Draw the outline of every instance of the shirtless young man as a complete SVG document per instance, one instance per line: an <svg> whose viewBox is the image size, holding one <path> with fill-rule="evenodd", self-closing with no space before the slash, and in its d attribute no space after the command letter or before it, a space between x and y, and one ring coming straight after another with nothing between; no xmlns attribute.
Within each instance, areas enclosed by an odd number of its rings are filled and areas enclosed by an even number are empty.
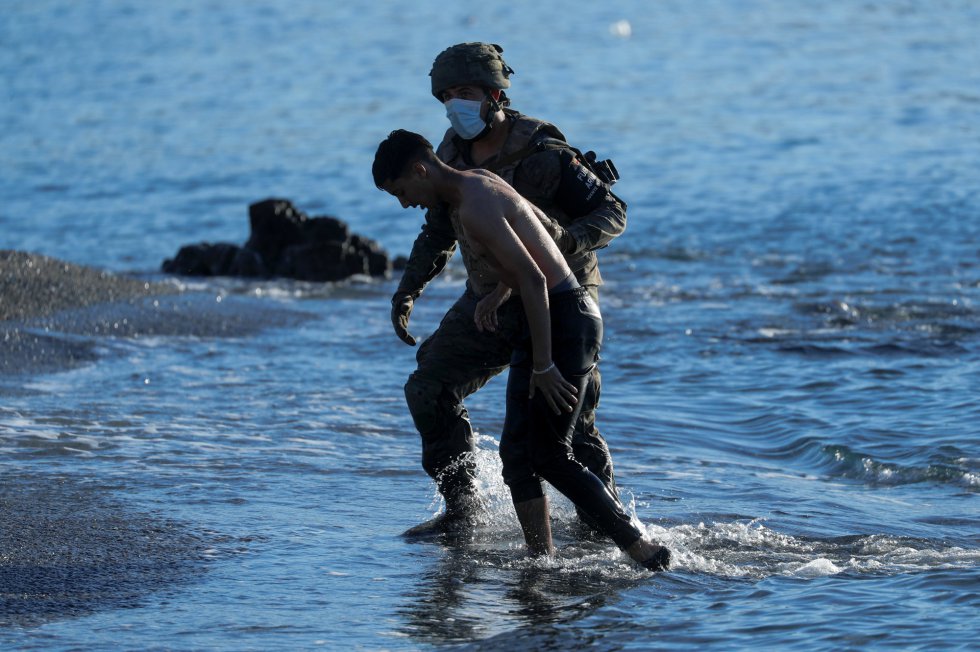
<svg viewBox="0 0 980 652"><path fill-rule="evenodd" d="M620 503L596 476L573 458L570 439L581 407L578 399L589 381L602 339L602 320L595 302L580 285L541 221L548 219L500 178L486 170L458 171L437 159L430 143L418 134L398 129L380 144L372 169L376 185L396 197L403 207L431 208L444 203L455 212L460 226L459 239L496 274L496 281L520 295L526 318L526 335L516 345L507 387L507 411L500 447L504 480L508 486L530 551L535 554L553 554L547 499L542 486L542 477L589 515L632 559L652 571L666 570L671 557L668 549L645 539ZM476 317L481 328L493 328L493 299L478 307Z"/></svg>

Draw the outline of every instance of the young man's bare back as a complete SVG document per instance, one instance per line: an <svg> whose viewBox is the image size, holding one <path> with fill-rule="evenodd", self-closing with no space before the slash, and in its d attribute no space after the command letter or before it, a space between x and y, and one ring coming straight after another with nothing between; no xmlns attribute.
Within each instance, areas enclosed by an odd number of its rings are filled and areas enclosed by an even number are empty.
<svg viewBox="0 0 980 652"><path fill-rule="evenodd" d="M505 182L494 174L484 170L474 170L460 173L464 179L463 197L458 209L464 233L475 253L487 257L499 275L498 280L510 287L518 287L517 279L507 272L508 265L503 265L493 254L494 249L505 245L498 232L506 230L504 224L512 230L520 242L520 248L526 250L536 265L545 275L548 288L555 286L572 273L557 247L542 225L542 221L549 220L542 211L522 197Z"/></svg>

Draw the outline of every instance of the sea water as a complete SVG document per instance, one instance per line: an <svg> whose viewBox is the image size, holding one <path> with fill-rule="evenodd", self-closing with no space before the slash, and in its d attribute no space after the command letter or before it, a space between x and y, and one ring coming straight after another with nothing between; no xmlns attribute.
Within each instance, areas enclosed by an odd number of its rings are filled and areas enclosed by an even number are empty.
<svg viewBox="0 0 980 652"><path fill-rule="evenodd" d="M104 306L23 326L92 352L55 372L42 365L0 377L0 645L5 649L419 649L453 646L540 649L976 649L980 600L980 218L980 8L975 2L773 1L461 3L6 0L0 11L0 248L30 251L123 274L176 283L182 293L135 317ZM393 128L409 128L438 141L448 124L426 76L435 55L450 44L473 40L500 42L513 75L513 108L556 123L574 145L613 158L623 177L614 189L629 205L629 230L600 253L606 330L600 427L612 449L620 488L631 512L676 554L672 571L654 576L635 567L610 542L583 534L567 501L554 495L557 556L542 562L528 559L500 477L496 447L503 418L503 380L498 378L467 402L480 442L479 481L489 508L472 536L411 542L398 535L442 508L433 485L420 467L420 445L401 392L416 352L394 337L387 313L399 275L332 284L165 278L158 266L184 243L246 241L248 203L270 197L286 197L310 215L334 214L396 255L407 254L423 218L374 188L369 169L377 143ZM418 301L410 329L425 338L463 287L458 258Z"/></svg>

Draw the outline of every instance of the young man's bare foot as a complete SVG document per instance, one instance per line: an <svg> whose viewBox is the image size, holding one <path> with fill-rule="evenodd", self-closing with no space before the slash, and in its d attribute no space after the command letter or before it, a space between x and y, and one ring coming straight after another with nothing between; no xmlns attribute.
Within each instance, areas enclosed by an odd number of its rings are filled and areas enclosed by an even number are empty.
<svg viewBox="0 0 980 652"><path fill-rule="evenodd" d="M632 559L645 568L655 572L664 571L669 568L671 556L670 551L665 547L642 538L640 538L628 547L626 552Z"/></svg>

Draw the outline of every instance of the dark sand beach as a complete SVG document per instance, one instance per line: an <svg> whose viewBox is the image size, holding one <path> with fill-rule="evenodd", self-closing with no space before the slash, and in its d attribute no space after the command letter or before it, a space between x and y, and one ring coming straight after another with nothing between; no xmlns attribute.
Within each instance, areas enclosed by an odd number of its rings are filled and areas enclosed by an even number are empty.
<svg viewBox="0 0 980 652"><path fill-rule="evenodd" d="M0 340L3 344L3 354L0 358L0 373L48 372L71 368L95 360L94 343L92 339L68 336L69 333L105 334L121 322L109 316L102 327L93 322L92 314L84 314L85 309L105 305L114 307L100 312L108 316L122 309L135 315L140 311L139 305L148 297L175 293L179 289L173 284L139 280L37 254L3 249L0 253Z"/></svg>
<svg viewBox="0 0 980 652"><path fill-rule="evenodd" d="M103 303L138 300L155 295L174 293L177 289L171 284L145 281L118 275L37 254L3 249L0 253L0 321L18 321L47 316L60 311Z"/></svg>
<svg viewBox="0 0 980 652"><path fill-rule="evenodd" d="M98 359L97 346L108 338L133 338L159 336L232 337L254 332L262 328L290 323L309 316L293 309L284 309L276 303L250 300L246 289L217 286L213 290L189 289L174 281L139 279L36 254L7 250L0 252L0 341L4 349L0 361L0 373L47 373L72 368Z"/></svg>

